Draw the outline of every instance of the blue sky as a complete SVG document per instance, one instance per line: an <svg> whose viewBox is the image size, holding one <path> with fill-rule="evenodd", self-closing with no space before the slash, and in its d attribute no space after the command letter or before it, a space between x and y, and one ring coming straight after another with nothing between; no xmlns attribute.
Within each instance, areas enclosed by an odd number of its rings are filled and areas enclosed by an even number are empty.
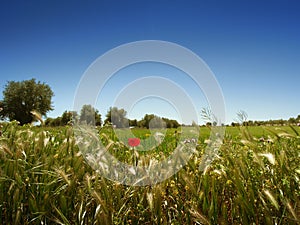
<svg viewBox="0 0 300 225"><path fill-rule="evenodd" d="M295 117L300 113L299 93L300 77L300 1L80 1L57 1L0 1L0 93L8 80L24 80L34 78L50 85L55 94L53 101L54 110L47 115L53 118L73 108L73 100L77 86L84 72L92 62L107 51L124 43L143 40L162 40L176 43L189 49L201 57L214 73L222 89L225 98L227 123L233 121L238 111L243 110L248 113L249 119L262 120ZM106 114L110 96L104 97L96 105L102 115ZM155 114L157 102L153 101L152 109L144 107L142 102L130 115L138 117L139 108ZM107 85L117 91L125 77ZM196 95L192 87L183 86ZM144 105L151 105L147 99ZM193 100L200 102L194 95ZM175 81L179 82L178 78L174 76Z"/></svg>

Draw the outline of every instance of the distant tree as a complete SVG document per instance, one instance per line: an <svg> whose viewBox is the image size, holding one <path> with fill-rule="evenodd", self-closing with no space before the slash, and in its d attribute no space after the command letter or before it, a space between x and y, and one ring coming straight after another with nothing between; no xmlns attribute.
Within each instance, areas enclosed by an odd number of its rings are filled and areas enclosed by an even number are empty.
<svg viewBox="0 0 300 225"><path fill-rule="evenodd" d="M286 122L282 119L281 120L280 118L279 123L282 127L285 123Z"/></svg>
<svg viewBox="0 0 300 225"><path fill-rule="evenodd" d="M164 120L161 118L157 116L154 116L149 122L149 128L153 129L154 127L154 129L157 128L166 128L167 125L166 124L165 120Z"/></svg>
<svg viewBox="0 0 300 225"><path fill-rule="evenodd" d="M64 112L61 117L61 121L60 125L64 126L69 124L74 120L77 118L73 118L78 116L76 111L72 112L74 111L64 111Z"/></svg>
<svg viewBox="0 0 300 225"><path fill-rule="evenodd" d="M138 127L145 128L146 126L146 121L143 119L142 119L138 121L137 124Z"/></svg>
<svg viewBox="0 0 300 225"><path fill-rule="evenodd" d="M51 124L54 119L52 118L47 118L44 122L45 126L51 126Z"/></svg>
<svg viewBox="0 0 300 225"><path fill-rule="evenodd" d="M61 124L61 117L56 117L58 118L54 118L51 124L51 126L60 126Z"/></svg>
<svg viewBox="0 0 300 225"><path fill-rule="evenodd" d="M254 121L254 124L257 126L261 126L263 123L260 121Z"/></svg>
<svg viewBox="0 0 300 225"><path fill-rule="evenodd" d="M149 125L150 121L156 116L153 114L146 114L140 122L140 124L139 122L140 127L144 127L148 129L149 129Z"/></svg>
<svg viewBox="0 0 300 225"><path fill-rule="evenodd" d="M109 123L114 125L119 128L123 128L128 126L129 124L129 122L127 118L126 117L127 112L123 109L119 109L116 107L110 107L106 115L106 119L105 119L104 123L107 124Z"/></svg>
<svg viewBox="0 0 300 225"><path fill-rule="evenodd" d="M166 127L169 128L177 128L181 125L175 120L166 118L162 118L166 124Z"/></svg>
<svg viewBox="0 0 300 225"><path fill-rule="evenodd" d="M254 124L255 123L251 120L248 121L248 126L253 126Z"/></svg>
<svg viewBox="0 0 300 225"><path fill-rule="evenodd" d="M77 112L73 111L64 111L62 115L57 117L58 118L47 118L44 122L45 125L48 126L60 126L71 125L73 121L78 120L78 116Z"/></svg>
<svg viewBox="0 0 300 225"><path fill-rule="evenodd" d="M56 117L58 118L47 118L44 123L46 127L47 126L52 126L50 127L60 126L61 124L61 117Z"/></svg>
<svg viewBox="0 0 300 225"><path fill-rule="evenodd" d="M232 122L231 125L231 126L235 127L236 126L240 126L240 123L236 122Z"/></svg>
<svg viewBox="0 0 300 225"><path fill-rule="evenodd" d="M245 121L243 122L242 123L243 126L248 126L248 121Z"/></svg>
<svg viewBox="0 0 300 225"><path fill-rule="evenodd" d="M92 124L92 125L101 126L102 121L101 120L101 115L100 115L98 110L96 110L93 106L89 105L83 105L80 114L79 119L81 123Z"/></svg>
<svg viewBox="0 0 300 225"><path fill-rule="evenodd" d="M291 118L293 117L289 118L288 123L291 124L296 124L297 123L297 119L295 118Z"/></svg>
<svg viewBox="0 0 300 225"><path fill-rule="evenodd" d="M129 120L129 126L134 127L138 126L138 121L135 119L131 120Z"/></svg>
<svg viewBox="0 0 300 225"><path fill-rule="evenodd" d="M148 128L146 129L153 128L164 128L162 127L171 128L176 128L180 126L180 125L176 120L172 120L167 118L162 118L153 114L147 114L139 121L138 122L138 126L141 127Z"/></svg>
<svg viewBox="0 0 300 225"><path fill-rule="evenodd" d="M212 125L212 123L210 122L206 122L206 126L209 127L213 126Z"/></svg>
<svg viewBox="0 0 300 225"><path fill-rule="evenodd" d="M20 125L33 122L35 119L31 112L35 111L39 113L44 117L48 111L52 110L51 101L52 96L53 98L53 92L49 86L44 83L38 82L34 79L19 82L9 81L6 85L3 92L3 99L1 102L1 106L3 109L0 113L1 118L7 118L10 120L16 120L20 122Z"/></svg>

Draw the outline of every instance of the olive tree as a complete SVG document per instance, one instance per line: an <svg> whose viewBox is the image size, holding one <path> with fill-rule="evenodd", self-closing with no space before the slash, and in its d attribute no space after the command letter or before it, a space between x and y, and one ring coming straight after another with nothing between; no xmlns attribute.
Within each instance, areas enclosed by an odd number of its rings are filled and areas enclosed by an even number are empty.
<svg viewBox="0 0 300 225"><path fill-rule="evenodd" d="M34 79L29 80L19 81L8 81L4 88L3 95L3 99L0 104L3 110L0 113L1 118L7 118L10 120L15 120L19 121L21 125L35 121L35 116L31 113L34 111L39 113L40 115L45 116L47 112L53 109L51 105L51 100L54 94L49 85L42 83L39 80L38 82Z"/></svg>

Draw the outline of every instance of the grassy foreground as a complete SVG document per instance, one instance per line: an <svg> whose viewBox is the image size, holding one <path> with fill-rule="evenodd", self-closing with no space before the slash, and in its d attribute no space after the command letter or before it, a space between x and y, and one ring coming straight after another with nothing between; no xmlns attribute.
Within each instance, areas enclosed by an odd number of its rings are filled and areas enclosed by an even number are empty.
<svg viewBox="0 0 300 225"><path fill-rule="evenodd" d="M199 171L199 167L205 147L209 144L207 140L209 133L209 128L201 128L196 154L182 170L171 178L155 186L138 187L126 186L112 182L102 177L88 165L79 151L71 127L52 128L19 127L13 123L3 126L3 133L0 139L0 224L300 224L300 143L299 128L287 127L280 131L274 128L266 129L254 127L228 128L221 148L218 155L211 165L203 171ZM174 140L172 131L166 135L167 143L146 155L152 157L163 151L168 153ZM101 134L106 141L112 140L116 141L110 130L102 130ZM149 135L147 130L135 130L136 135L141 137ZM113 141L113 145L123 149L116 149L123 153L129 150Z"/></svg>

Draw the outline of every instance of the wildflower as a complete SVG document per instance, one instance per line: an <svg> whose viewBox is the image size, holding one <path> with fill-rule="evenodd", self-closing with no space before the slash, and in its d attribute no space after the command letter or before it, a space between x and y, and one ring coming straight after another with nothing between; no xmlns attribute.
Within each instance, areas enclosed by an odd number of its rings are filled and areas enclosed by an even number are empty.
<svg viewBox="0 0 300 225"><path fill-rule="evenodd" d="M128 145L132 147L135 147L139 145L140 143L140 139L138 138L128 138Z"/></svg>
<svg viewBox="0 0 300 225"><path fill-rule="evenodd" d="M170 183L170 187L175 187L175 181L173 179Z"/></svg>
<svg viewBox="0 0 300 225"><path fill-rule="evenodd" d="M227 180L226 184L229 185L231 185L233 183L232 180Z"/></svg>

